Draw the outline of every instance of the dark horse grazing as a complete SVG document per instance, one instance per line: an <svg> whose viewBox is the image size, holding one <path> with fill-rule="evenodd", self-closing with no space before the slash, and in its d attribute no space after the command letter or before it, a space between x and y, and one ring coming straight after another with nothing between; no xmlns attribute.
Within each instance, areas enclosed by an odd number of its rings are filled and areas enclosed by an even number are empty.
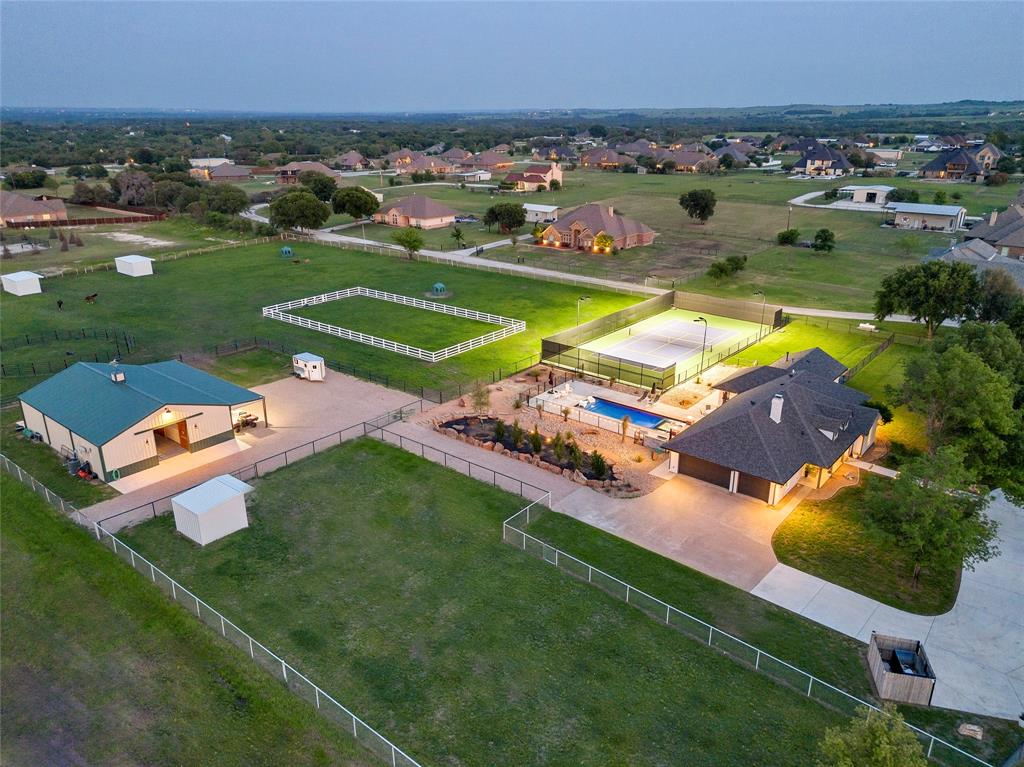
<svg viewBox="0 0 1024 767"><path fill-rule="evenodd" d="M86 303L91 303L89 304L95 303L98 297L98 292L93 294L87 295L84 299Z"/></svg>

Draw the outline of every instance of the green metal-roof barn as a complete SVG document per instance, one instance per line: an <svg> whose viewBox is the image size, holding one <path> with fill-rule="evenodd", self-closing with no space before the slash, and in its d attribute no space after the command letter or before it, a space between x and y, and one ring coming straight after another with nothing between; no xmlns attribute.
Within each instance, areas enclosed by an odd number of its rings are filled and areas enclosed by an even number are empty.
<svg viewBox="0 0 1024 767"><path fill-rule="evenodd" d="M244 404L262 408L266 417L262 395L176 361L169 361L143 365L119 365L115 363L77 363L20 395L26 428L41 435L42 440L61 453L87 463L102 480L110 482L157 465L162 458L185 452L196 452L233 438L237 409Z"/></svg>

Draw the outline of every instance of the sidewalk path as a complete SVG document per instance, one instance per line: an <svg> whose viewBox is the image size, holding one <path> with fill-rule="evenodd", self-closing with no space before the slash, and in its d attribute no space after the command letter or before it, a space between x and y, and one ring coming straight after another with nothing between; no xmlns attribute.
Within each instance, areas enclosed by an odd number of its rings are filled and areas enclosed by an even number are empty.
<svg viewBox="0 0 1024 767"><path fill-rule="evenodd" d="M999 492L989 508L990 516L999 522L999 556L963 573L956 604L950 612L937 616L922 616L902 611L782 564L776 565L750 592L760 597L863 642L868 642L872 631L922 641L937 677L932 703L937 706L1014 720L1024 709L1024 525L1024 509L1015 507Z"/></svg>
<svg viewBox="0 0 1024 767"><path fill-rule="evenodd" d="M880 465L857 459L852 459L847 462L852 466L861 470L876 474L893 480L899 476L899 472Z"/></svg>

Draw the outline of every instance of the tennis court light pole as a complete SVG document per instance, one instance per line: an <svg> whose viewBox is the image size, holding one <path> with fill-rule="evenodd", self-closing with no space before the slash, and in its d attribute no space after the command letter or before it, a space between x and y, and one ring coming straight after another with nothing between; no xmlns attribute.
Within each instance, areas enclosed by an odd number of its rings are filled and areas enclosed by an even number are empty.
<svg viewBox="0 0 1024 767"><path fill-rule="evenodd" d="M754 291L753 295L756 296L760 295L762 298L762 307L760 324L759 329L759 341L762 336L763 332L766 296L763 290L757 289L759 290Z"/></svg>
<svg viewBox="0 0 1024 767"><path fill-rule="evenodd" d="M700 316L692 321L697 322L702 322L704 325L704 333L701 354L701 359L696 382L700 384L700 377L704 367L704 358L706 346L706 341L708 325L706 318Z"/></svg>
<svg viewBox="0 0 1024 767"><path fill-rule="evenodd" d="M577 298L576 305L576 309L577 319L576 326L578 327L580 324L580 311L581 303L587 301L591 300L589 295L582 295Z"/></svg>

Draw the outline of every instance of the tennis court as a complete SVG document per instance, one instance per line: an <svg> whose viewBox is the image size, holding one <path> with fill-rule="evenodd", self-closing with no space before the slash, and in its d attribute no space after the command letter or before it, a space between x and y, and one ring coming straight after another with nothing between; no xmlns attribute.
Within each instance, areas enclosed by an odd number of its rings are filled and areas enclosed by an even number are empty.
<svg viewBox="0 0 1024 767"><path fill-rule="evenodd" d="M697 321L698 316L707 319L705 355L710 355L724 350L743 339L758 334L759 323L750 322L677 308L673 308L666 311L582 344L580 349L657 369L664 369L676 364L682 369L687 362L697 362L705 339L705 324Z"/></svg>

